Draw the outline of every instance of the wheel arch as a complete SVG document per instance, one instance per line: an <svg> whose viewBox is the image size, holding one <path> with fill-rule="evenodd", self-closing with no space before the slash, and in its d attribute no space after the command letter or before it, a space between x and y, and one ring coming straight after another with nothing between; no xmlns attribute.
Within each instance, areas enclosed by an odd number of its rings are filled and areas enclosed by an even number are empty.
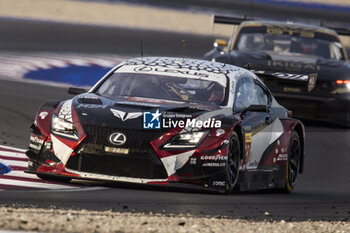
<svg viewBox="0 0 350 233"><path fill-rule="evenodd" d="M237 135L239 139L241 150L240 154L241 152L240 158L243 159L244 159L245 152L243 151L245 150L244 147L243 136L243 132L241 127L238 123L234 128L233 131L236 132Z"/></svg>
<svg viewBox="0 0 350 233"><path fill-rule="evenodd" d="M305 147L305 142L304 125L303 127L302 123L298 122L299 123L295 125L293 129L296 131L299 137L301 145L302 151L300 165L299 169L299 173L303 173L304 169L304 165Z"/></svg>

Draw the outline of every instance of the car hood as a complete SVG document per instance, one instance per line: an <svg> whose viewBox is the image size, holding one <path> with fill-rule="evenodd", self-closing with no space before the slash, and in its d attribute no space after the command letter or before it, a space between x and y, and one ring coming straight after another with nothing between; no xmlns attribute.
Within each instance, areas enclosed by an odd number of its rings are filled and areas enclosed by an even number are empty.
<svg viewBox="0 0 350 233"><path fill-rule="evenodd" d="M170 115L174 118L194 118L205 114L211 117L222 118L223 116L221 107L210 105L203 105L201 104L162 100L156 100L152 99L131 97L132 98L121 98L113 100L90 93L84 93L73 98L72 105L82 125L91 125L124 129L143 129L144 113L147 112L153 113L158 111L162 116L166 115ZM207 114L212 112L213 114Z"/></svg>

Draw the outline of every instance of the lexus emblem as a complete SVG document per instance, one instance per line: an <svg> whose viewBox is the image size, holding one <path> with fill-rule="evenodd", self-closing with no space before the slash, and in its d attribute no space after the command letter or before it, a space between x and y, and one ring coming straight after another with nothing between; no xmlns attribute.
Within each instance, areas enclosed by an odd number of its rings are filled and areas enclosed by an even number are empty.
<svg viewBox="0 0 350 233"><path fill-rule="evenodd" d="M127 140L126 136L122 133L117 132L112 134L111 134L109 138L109 140L112 144L120 146L121 145L125 144L126 140Z"/></svg>

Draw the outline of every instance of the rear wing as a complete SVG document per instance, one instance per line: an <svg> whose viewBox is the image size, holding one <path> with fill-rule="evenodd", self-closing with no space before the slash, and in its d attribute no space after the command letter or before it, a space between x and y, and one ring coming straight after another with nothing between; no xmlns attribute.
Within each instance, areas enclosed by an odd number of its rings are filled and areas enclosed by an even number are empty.
<svg viewBox="0 0 350 233"><path fill-rule="evenodd" d="M350 36L350 28L341 28L329 26L324 26L326 27L333 30L337 32L338 35L349 36Z"/></svg>
<svg viewBox="0 0 350 233"><path fill-rule="evenodd" d="M246 18L245 16L241 17L233 17L227 16L213 15L213 23L222 24L239 25L243 22L246 21L255 20L251 18Z"/></svg>
<svg viewBox="0 0 350 233"><path fill-rule="evenodd" d="M256 20L258 19L250 18L245 17L247 16L240 17L236 17L217 15L213 15L213 23L216 24L220 24L239 25L245 21L251 21ZM329 26L324 24L323 22L320 22L320 26L330 29L335 30L338 35L349 36L350 36L350 27L346 28L347 27L336 27L329 25Z"/></svg>

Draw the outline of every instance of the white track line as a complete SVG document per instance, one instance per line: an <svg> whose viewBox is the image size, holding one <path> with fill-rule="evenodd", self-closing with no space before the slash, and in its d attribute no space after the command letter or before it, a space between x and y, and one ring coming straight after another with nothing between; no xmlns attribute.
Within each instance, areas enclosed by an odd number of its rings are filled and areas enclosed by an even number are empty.
<svg viewBox="0 0 350 233"><path fill-rule="evenodd" d="M36 174L27 173L23 172L25 171L12 171L9 173L3 175L6 176L6 175L22 178L29 178L33 179L42 180L35 175Z"/></svg>
<svg viewBox="0 0 350 233"><path fill-rule="evenodd" d="M13 150L21 152L26 152L27 150L28 149L23 149L12 147L1 145L0 146L0 151L1 149L1 148Z"/></svg>
<svg viewBox="0 0 350 233"><path fill-rule="evenodd" d="M1 151L1 148L0 151L0 155L14 158L27 159L29 158L23 153L12 152L6 151Z"/></svg>
<svg viewBox="0 0 350 233"><path fill-rule="evenodd" d="M0 184L5 185L13 185L18 186L35 188L50 189L74 189L79 188L81 187L76 187L69 185L64 185L45 183L39 183L28 181L22 181L18 180L6 179L0 178Z"/></svg>
<svg viewBox="0 0 350 233"><path fill-rule="evenodd" d="M26 168L28 167L28 162L20 161L8 160L0 159L0 163L2 163L9 167L14 166Z"/></svg>
<svg viewBox="0 0 350 233"><path fill-rule="evenodd" d="M52 184L48 183L39 183L28 181L15 180L5 179L0 178L0 184L10 185L14 185L19 186L33 188L52 189L68 189L70 188L75 189L80 187L76 187L69 185Z"/></svg>

